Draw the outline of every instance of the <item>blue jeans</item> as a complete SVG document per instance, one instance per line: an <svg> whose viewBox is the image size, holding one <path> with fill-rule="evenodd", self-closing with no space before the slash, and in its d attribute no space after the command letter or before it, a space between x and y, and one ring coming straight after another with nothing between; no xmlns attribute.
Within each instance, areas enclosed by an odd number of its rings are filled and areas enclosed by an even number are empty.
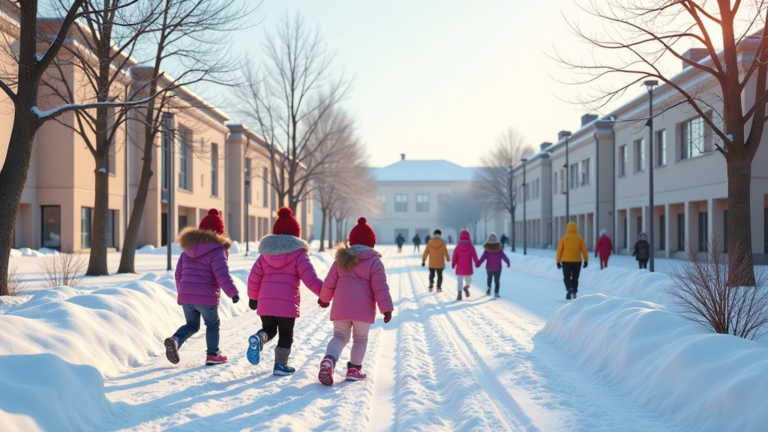
<svg viewBox="0 0 768 432"><path fill-rule="evenodd" d="M220 321L218 315L218 306L212 305L204 305L182 304L183 311L186 319L186 324L180 327L175 334L178 340L179 347L190 337L199 331L200 327L200 318L201 315L206 326L207 355L216 355L219 351L219 337Z"/></svg>

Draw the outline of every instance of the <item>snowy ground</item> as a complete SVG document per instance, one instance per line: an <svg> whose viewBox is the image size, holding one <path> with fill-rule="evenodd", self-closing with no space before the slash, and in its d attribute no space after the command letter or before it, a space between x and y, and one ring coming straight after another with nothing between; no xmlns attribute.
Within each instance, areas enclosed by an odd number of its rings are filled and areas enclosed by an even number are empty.
<svg viewBox="0 0 768 432"><path fill-rule="evenodd" d="M164 358L161 340L183 322L163 255L136 255L141 274L84 279L82 289L37 290L36 258L11 258L22 269L34 295L26 304L6 306L0 325L13 330L0 345L0 387L17 390L0 392L0 423L13 430L325 430L689 431L763 431L768 423L768 348L766 344L713 334L678 317L660 289L669 280L665 275L622 269L635 266L629 257L612 257L612 269L602 272L592 266L584 271L578 300L568 303L550 251L529 250L529 256L514 255L512 269L503 270L501 300L485 297L484 270L476 274L471 298L456 302L456 278L447 269L442 294L428 294L426 271L420 265L420 254L397 254L394 247L381 246L396 312L390 324L379 320L372 326L364 370L370 375L367 381L325 387L317 382L317 368L333 329L326 309L318 308L313 294L303 288L302 316L297 322L291 364L299 369L293 377L271 376L272 346L267 346L264 362L255 368L245 360L246 338L259 328L258 316L224 298L221 348L231 362L217 367L202 367L205 348L203 330L181 348L182 363L173 366ZM232 255L231 266L245 299L243 283L254 258ZM312 260L322 278L333 260L331 253L313 254ZM336 380L341 378L349 351L341 357ZM115 268L119 255L109 256Z"/></svg>

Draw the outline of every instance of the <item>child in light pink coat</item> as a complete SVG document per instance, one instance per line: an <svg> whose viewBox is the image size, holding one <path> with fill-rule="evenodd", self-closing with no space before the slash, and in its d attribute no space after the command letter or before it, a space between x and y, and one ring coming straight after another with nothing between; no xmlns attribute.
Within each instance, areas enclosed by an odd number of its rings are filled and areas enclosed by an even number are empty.
<svg viewBox="0 0 768 432"><path fill-rule="evenodd" d="M363 361L366 352L369 328L375 322L376 304L384 316L384 323L389 323L394 308L386 278L385 270L379 254L374 249L376 238L375 233L364 218L360 218L357 225L351 230L349 238L350 248L337 248L335 261L330 270L321 289L319 303L322 307L326 307L333 300L330 319L334 324L334 335L326 349L326 354L321 363L318 377L321 383L329 386L333 384L333 371L342 351L352 337L353 343L347 369L346 379L353 381L365 379L367 375L362 372Z"/></svg>

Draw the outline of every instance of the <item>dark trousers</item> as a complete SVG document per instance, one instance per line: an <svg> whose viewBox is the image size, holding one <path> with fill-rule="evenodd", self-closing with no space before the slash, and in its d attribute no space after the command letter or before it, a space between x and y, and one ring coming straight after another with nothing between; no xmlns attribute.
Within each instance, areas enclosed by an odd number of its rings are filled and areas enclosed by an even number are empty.
<svg viewBox="0 0 768 432"><path fill-rule="evenodd" d="M180 327L175 334L178 340L179 347L190 337L199 331L200 327L200 321L201 315L206 327L207 355L215 355L219 353L220 325L220 321L218 315L218 307L214 305L204 305L182 304L183 311L186 319L186 324Z"/></svg>
<svg viewBox="0 0 768 432"><path fill-rule="evenodd" d="M398 252L402 252L402 245L398 244L397 246L398 248Z"/></svg>
<svg viewBox="0 0 768 432"><path fill-rule="evenodd" d="M437 288L441 290L443 278L443 270L445 269L439 269L429 268L429 282L430 286L434 285L435 274L436 276L437 274Z"/></svg>
<svg viewBox="0 0 768 432"><path fill-rule="evenodd" d="M578 291L578 280L582 264L581 262L562 262L562 268L564 276L564 283L567 291L570 292L574 292L574 293Z"/></svg>
<svg viewBox="0 0 768 432"><path fill-rule="evenodd" d="M293 342L293 335L295 322L295 318L269 316L261 316L262 326L262 330L267 336L267 341L273 340L275 336L279 334L277 346L283 348L290 349Z"/></svg>
<svg viewBox="0 0 768 432"><path fill-rule="evenodd" d="M638 260L639 269L647 269L647 265L648 261L647 259L645 260Z"/></svg>
<svg viewBox="0 0 768 432"><path fill-rule="evenodd" d="M415 243L414 244L414 251L416 252L420 252L420 245Z"/></svg>
<svg viewBox="0 0 768 432"><path fill-rule="evenodd" d="M487 270L487 287L490 288L493 280L495 279L495 293L499 293L500 285L500 280L501 270Z"/></svg>
<svg viewBox="0 0 768 432"><path fill-rule="evenodd" d="M609 256L604 256L600 255L600 260L601 270L607 268L608 264Z"/></svg>

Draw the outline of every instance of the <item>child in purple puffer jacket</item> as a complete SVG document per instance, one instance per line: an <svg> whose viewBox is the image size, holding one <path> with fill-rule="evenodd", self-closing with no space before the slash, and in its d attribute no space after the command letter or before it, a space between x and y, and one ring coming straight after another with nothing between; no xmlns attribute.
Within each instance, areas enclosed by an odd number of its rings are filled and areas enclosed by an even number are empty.
<svg viewBox="0 0 768 432"><path fill-rule="evenodd" d="M490 295L492 281L495 280L495 298L499 298L500 278L502 267L502 259L510 268L510 261L503 251L503 247L497 238L496 233L491 233L483 247L485 251L482 255L477 265L478 269L483 263L487 261L486 265L487 275L487 290L486 295Z"/></svg>
<svg viewBox="0 0 768 432"><path fill-rule="evenodd" d="M219 352L219 335L220 321L218 315L218 309L221 288L236 304L239 300L238 291L230 275L228 265L228 251L232 242L225 233L223 222L216 209L210 209L197 228L187 227L182 230L177 241L183 250L176 267L175 278L178 295L177 302L183 308L186 324L179 328L173 336L165 339L166 357L173 365L179 362L178 350L185 341L199 330L201 315L206 327L206 338L207 348L206 365L213 365L227 362L227 357Z"/></svg>

